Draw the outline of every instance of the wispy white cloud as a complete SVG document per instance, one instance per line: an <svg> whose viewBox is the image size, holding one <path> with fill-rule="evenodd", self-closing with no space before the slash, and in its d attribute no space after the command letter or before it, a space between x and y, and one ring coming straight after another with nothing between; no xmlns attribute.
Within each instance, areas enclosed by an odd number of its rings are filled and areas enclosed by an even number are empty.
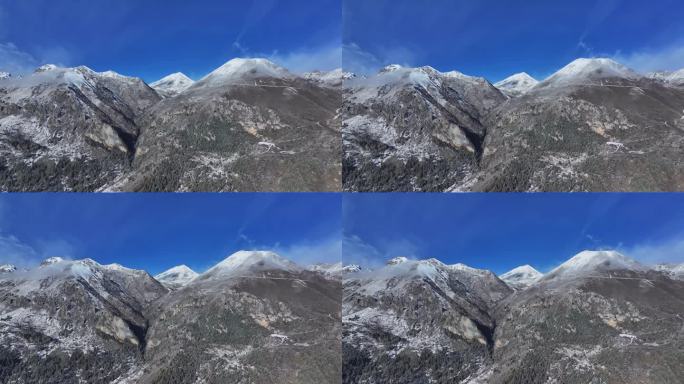
<svg viewBox="0 0 684 384"><path fill-rule="evenodd" d="M408 49L404 47L386 47L372 53L364 49L354 42L342 44L342 65L345 70L360 74L368 74L373 73L385 66L391 64L398 64L404 66L415 66L419 58L417 52Z"/></svg>
<svg viewBox="0 0 684 384"><path fill-rule="evenodd" d="M684 235L658 241L647 242L627 247L620 246L616 247L620 252L641 262L648 265L663 263L684 263Z"/></svg>
<svg viewBox="0 0 684 384"><path fill-rule="evenodd" d="M397 239L382 241L377 244L371 244L360 237L356 235L348 235L344 237L342 245L342 258L343 264L356 264L372 268L384 265L387 260L398 256L402 256L414 259L426 258L421 254L418 246L412 242L406 239Z"/></svg>
<svg viewBox="0 0 684 384"><path fill-rule="evenodd" d="M333 43L314 48L304 48L297 50L283 53L275 51L270 54L264 55L270 60L292 71L301 73L309 71L318 70L326 71L342 67L342 47L338 44Z"/></svg>
<svg viewBox="0 0 684 384"><path fill-rule="evenodd" d="M684 42L655 49L649 49L628 53L618 52L611 56L617 61L631 68L643 73L662 70L676 70L684 68Z"/></svg>
<svg viewBox="0 0 684 384"><path fill-rule="evenodd" d="M337 263L342 261L342 239L338 236L333 235L321 240L311 241L304 241L285 246L277 244L270 249L282 256L294 261L301 265L309 265L317 263Z"/></svg>
<svg viewBox="0 0 684 384"><path fill-rule="evenodd" d="M70 64L72 60L71 54L65 49L61 47L37 48L35 54L28 53L27 51L21 49L11 42L0 42L0 71L8 72L17 75L21 75L32 72L33 70L41 65L49 63L61 66L66 66Z"/></svg>

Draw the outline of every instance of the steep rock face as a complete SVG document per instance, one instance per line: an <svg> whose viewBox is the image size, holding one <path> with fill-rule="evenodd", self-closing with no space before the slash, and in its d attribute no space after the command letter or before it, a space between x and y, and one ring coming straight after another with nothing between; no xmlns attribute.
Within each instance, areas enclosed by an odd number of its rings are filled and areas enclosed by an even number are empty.
<svg viewBox="0 0 684 384"><path fill-rule="evenodd" d="M684 311L684 285L618 254L607 255L602 252L583 252L527 290L520 291L500 303L495 314L497 325L493 355L494 364L480 373L479 379L489 383L546 383L549 376L562 383L598 382L615 383L630 382L649 383L676 382L684 371L682 321L681 315Z"/></svg>
<svg viewBox="0 0 684 384"><path fill-rule="evenodd" d="M467 76L457 72L441 73L430 67L406 68L394 65L387 67L371 78L348 81L342 113L343 125L342 134L344 142L343 177L344 190L353 191L442 191L454 185L461 185L476 172L486 128L481 122L491 110L506 100L506 96L484 79Z"/></svg>
<svg viewBox="0 0 684 384"><path fill-rule="evenodd" d="M512 293L511 289L490 272L474 269L460 265L448 266L434 259L418 261L397 258L380 270L345 275L344 283L343 316L343 356L344 360L343 379L344 383L377 382L411 383L418 382L460 382L476 372L486 363L493 341L492 337L496 324L488 312L498 302Z"/></svg>
<svg viewBox="0 0 684 384"><path fill-rule="evenodd" d="M488 117L486 124L489 129L484 145L481 174L471 189L483 191L652 191L683 190L684 184L681 150L684 141L683 128L684 94L680 89L652 79L642 77L614 62L596 59L572 63L533 88L524 95L504 104Z"/></svg>
<svg viewBox="0 0 684 384"><path fill-rule="evenodd" d="M284 69L263 61L250 62L236 59L229 62L175 97L165 99L152 108L145 118L134 161L135 173L123 177L111 186L112 190L159 191L331 191L340 189L341 142L336 111L341 103L341 94L339 90L321 86L290 74Z"/></svg>
<svg viewBox="0 0 684 384"><path fill-rule="evenodd" d="M146 354L147 364L145 369L136 374L140 383L194 383L198 378L207 382L233 383L256 382L302 383L338 383L341 377L341 321L340 317L341 283L305 270L271 252L238 252L195 279L183 288L173 292L160 302L149 331Z"/></svg>
<svg viewBox="0 0 684 384"><path fill-rule="evenodd" d="M97 73L85 67L71 68L60 68L53 66L43 66L33 74L21 79L10 79L0 83L0 162L0 189L8 191L39 191L60 190L92 191L129 169L139 131L138 119L148 108L159 100L159 96L141 80L122 76L111 72Z"/></svg>
<svg viewBox="0 0 684 384"><path fill-rule="evenodd" d="M86 381L92 383L108 383L128 376L128 372L136 366L145 347L145 338L149 305L166 293L166 289L143 271L113 269L90 260L68 261L53 257L38 267L25 271L15 271L9 274L0 274L0 333L3 367L0 371L0 381L23 383L54 383Z"/></svg>

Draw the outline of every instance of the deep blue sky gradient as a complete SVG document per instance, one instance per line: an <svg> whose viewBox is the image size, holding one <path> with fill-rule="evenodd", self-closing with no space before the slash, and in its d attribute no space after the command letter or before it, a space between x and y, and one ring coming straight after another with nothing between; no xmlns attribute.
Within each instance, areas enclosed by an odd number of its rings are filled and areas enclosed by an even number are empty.
<svg viewBox="0 0 684 384"><path fill-rule="evenodd" d="M24 193L0 195L0 236L11 236L36 251L34 263L43 257L62 255L77 259L89 257L103 264L116 262L129 267L145 269L155 274L178 264L185 264L201 272L239 249L286 249L298 245L317 245L324 241L333 241L341 236L341 196L333 194L272 194L268 193L196 194L82 194ZM6 255L0 255L1 264ZM331 255L319 255L323 259Z"/></svg>
<svg viewBox="0 0 684 384"><path fill-rule="evenodd" d="M150 82L172 72L181 71L195 78L201 77L230 59L235 57L268 55L277 52L283 54L339 44L341 37L341 0L319 0L313 1L291 0L144 0L0 0L0 43L13 43L16 47L40 60L58 60L69 66L86 65L98 71L111 69L124 74L139 76Z"/></svg>
<svg viewBox="0 0 684 384"><path fill-rule="evenodd" d="M543 78L578 57L608 56L629 57L625 61L640 67L661 66L669 70L684 68L684 2L677 0L578 0L568 1L522 0L344 0L343 40L347 46L355 44L362 54L344 53L344 66L353 69L361 65L357 61L373 66L395 63L416 66L429 65L443 71L456 69L467 74L483 76L495 82L513 73L525 71L538 78ZM631 56L642 52L658 56L651 60Z"/></svg>
<svg viewBox="0 0 684 384"><path fill-rule="evenodd" d="M367 249L375 249L375 258L384 259L401 255L421 259L434 257L448 264L459 262L501 273L523 264L530 264L541 270L549 270L584 249L614 249L623 250L640 249L633 257L642 256L642 245L653 245L655 250L646 251L647 262L658 262L657 257L664 257L668 261L684 262L684 194L612 193L598 194L594 193L560 194L544 193L522 194L473 193L463 194L393 194L347 194L343 203L344 234L346 238L361 239ZM357 247L345 244L344 254L349 262L360 255L351 254Z"/></svg>

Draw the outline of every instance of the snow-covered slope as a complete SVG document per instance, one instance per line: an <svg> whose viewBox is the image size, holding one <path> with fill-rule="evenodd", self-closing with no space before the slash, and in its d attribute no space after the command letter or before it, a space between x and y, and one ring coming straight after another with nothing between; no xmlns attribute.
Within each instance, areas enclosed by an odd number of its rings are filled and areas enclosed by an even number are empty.
<svg viewBox="0 0 684 384"><path fill-rule="evenodd" d="M0 71L0 80L8 79L11 78L11 74L7 72L4 72Z"/></svg>
<svg viewBox="0 0 684 384"><path fill-rule="evenodd" d="M15 266L11 264L2 264L4 265L0 265L0 273L9 273L14 272L17 270L16 266Z"/></svg>
<svg viewBox="0 0 684 384"><path fill-rule="evenodd" d="M654 72L647 74L647 77L661 81L669 84L676 85L684 85L684 68L676 71L662 71Z"/></svg>
<svg viewBox="0 0 684 384"><path fill-rule="evenodd" d="M165 97L171 97L176 95L182 92L194 84L195 82L184 74L180 72L178 72L167 76L149 85L154 89L161 95Z"/></svg>
<svg viewBox="0 0 684 384"><path fill-rule="evenodd" d="M684 263L680 264L662 264L656 265L654 269L658 271L662 272L666 274L670 277L674 279L680 280L684 280Z"/></svg>
<svg viewBox="0 0 684 384"><path fill-rule="evenodd" d="M325 85L332 86L340 86L344 84L344 82L355 78L357 76L353 73L344 71L340 67L331 71L319 71L307 72L302 75L303 78Z"/></svg>
<svg viewBox="0 0 684 384"><path fill-rule="evenodd" d="M544 275L529 265L524 265L515 268L499 276L504 282L515 289L524 289L538 281L542 276Z"/></svg>
<svg viewBox="0 0 684 384"><path fill-rule="evenodd" d="M345 265L341 262L332 264L328 263L318 264L311 265L307 267L308 270L321 273L326 276L338 278L343 276L348 273L352 273L361 271L361 267L355 264L349 265Z"/></svg>
<svg viewBox="0 0 684 384"><path fill-rule="evenodd" d="M544 87L564 87L572 85L585 85L606 79L615 78L633 80L639 79L640 75L623 65L613 60L605 58L579 58L570 63L543 81L540 85Z"/></svg>
<svg viewBox="0 0 684 384"><path fill-rule="evenodd" d="M227 258L197 277L193 282L217 279L224 279L234 277L251 276L262 272L275 271L298 272L302 270L299 266L273 252L267 251L246 251L242 250L234 253Z"/></svg>
<svg viewBox="0 0 684 384"><path fill-rule="evenodd" d="M634 260L623 255L615 251L593 251L585 250L574 256L553 270L543 277L542 281L552 281L569 280L608 275L612 272L620 271L641 272L647 272L648 268Z"/></svg>
<svg viewBox="0 0 684 384"><path fill-rule="evenodd" d="M291 73L286 69L266 59L260 58L236 58L229 61L206 76L196 83L195 86L207 85L212 86L217 86L229 84L239 84L248 85L252 84L255 80L264 78L287 79L294 79L296 76Z"/></svg>
<svg viewBox="0 0 684 384"><path fill-rule="evenodd" d="M170 289L177 289L182 287L186 285L195 278L200 275L185 265L179 265L154 276L154 278L160 282L166 287Z"/></svg>
<svg viewBox="0 0 684 384"><path fill-rule="evenodd" d="M538 81L526 73L522 72L513 75L505 79L494 84L494 86L510 97L516 97L524 94L539 83Z"/></svg>

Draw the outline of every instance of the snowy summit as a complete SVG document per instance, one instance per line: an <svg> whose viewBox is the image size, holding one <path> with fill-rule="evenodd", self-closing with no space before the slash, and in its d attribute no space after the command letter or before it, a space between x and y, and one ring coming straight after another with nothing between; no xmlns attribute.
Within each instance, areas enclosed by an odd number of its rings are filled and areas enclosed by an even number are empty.
<svg viewBox="0 0 684 384"><path fill-rule="evenodd" d="M613 271L627 271L642 272L649 269L636 261L621 254L615 251L593 251L585 250L574 256L546 275L544 279L570 279L587 277Z"/></svg>
<svg viewBox="0 0 684 384"><path fill-rule="evenodd" d="M636 79L640 77L637 73L623 65L611 59L603 58L581 58L573 61L543 81L544 85L564 86L576 84L581 85L589 82L593 82L611 78Z"/></svg>
<svg viewBox="0 0 684 384"><path fill-rule="evenodd" d="M284 258L273 252L267 251L246 251L242 250L234 253L224 260L214 266L198 277L198 279L207 280L205 279L216 277L224 278L229 277L237 277L267 271L272 271L276 270L281 271L298 272L302 269L294 263Z"/></svg>
<svg viewBox="0 0 684 384"><path fill-rule="evenodd" d="M172 268L161 273L153 277L161 283L166 287L170 289L177 289L182 287L186 285L191 281L199 275L197 273L185 265L181 265Z"/></svg>
<svg viewBox="0 0 684 384"><path fill-rule="evenodd" d="M149 85L161 95L165 97L171 97L183 92L185 90L194 84L195 82L184 74L180 72L178 72L167 76Z"/></svg>
<svg viewBox="0 0 684 384"><path fill-rule="evenodd" d="M510 97L516 97L524 94L539 83L538 81L526 73L522 72L513 75L505 79L494 84L494 86L500 90L505 94Z"/></svg>
<svg viewBox="0 0 684 384"><path fill-rule="evenodd" d="M289 79L295 77L288 70L266 59L260 58L237 58L229 61L200 80L199 83L203 84L216 85L236 83L248 83L260 78L268 78Z"/></svg>
<svg viewBox="0 0 684 384"><path fill-rule="evenodd" d="M515 289L523 289L528 287L538 281L543 276L544 275L537 270L529 265L523 265L515 268L501 275L500 279Z"/></svg>

